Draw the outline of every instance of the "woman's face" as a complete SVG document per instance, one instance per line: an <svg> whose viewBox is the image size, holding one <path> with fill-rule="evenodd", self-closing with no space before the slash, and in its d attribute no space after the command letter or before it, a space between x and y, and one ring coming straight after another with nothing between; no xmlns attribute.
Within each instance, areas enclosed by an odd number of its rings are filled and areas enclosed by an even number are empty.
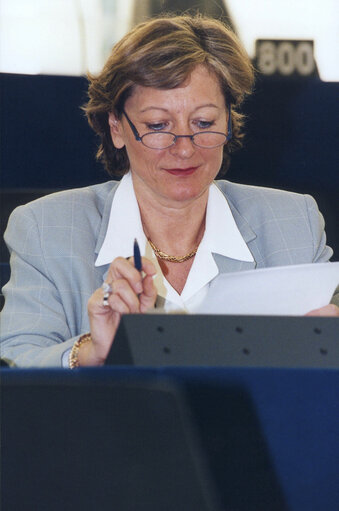
<svg viewBox="0 0 339 511"><path fill-rule="evenodd" d="M119 121L110 113L109 122L113 142L116 148L126 147L130 163L134 186L138 199L147 198L174 206L194 200L207 193L208 188L220 169L223 155L223 146L208 149L195 146L189 138L179 138L174 145L166 149L151 149L144 146L141 142L136 140L124 115ZM174 89L164 90L140 86L136 86L134 93L127 99L124 109L141 136L150 131L170 131L177 135L187 135L202 131L214 131L227 132L227 115L225 102L217 77L205 67L201 65L196 67L187 80L180 86Z"/></svg>

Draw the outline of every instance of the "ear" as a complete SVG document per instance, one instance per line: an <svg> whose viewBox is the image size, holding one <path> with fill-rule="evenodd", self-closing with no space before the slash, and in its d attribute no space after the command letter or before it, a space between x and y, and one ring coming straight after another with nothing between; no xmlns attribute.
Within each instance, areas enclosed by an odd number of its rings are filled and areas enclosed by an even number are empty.
<svg viewBox="0 0 339 511"><path fill-rule="evenodd" d="M115 148L120 149L124 147L125 145L123 128L121 122L116 116L113 112L110 112L108 118L109 128L110 126L110 132L113 144Z"/></svg>

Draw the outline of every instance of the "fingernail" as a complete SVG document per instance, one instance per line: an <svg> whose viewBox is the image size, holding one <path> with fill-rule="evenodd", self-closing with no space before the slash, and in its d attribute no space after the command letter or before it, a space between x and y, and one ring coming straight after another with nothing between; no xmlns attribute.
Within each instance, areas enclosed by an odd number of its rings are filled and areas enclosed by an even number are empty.
<svg viewBox="0 0 339 511"><path fill-rule="evenodd" d="M138 293L142 293L143 289L141 282L138 282L136 285L136 292Z"/></svg>

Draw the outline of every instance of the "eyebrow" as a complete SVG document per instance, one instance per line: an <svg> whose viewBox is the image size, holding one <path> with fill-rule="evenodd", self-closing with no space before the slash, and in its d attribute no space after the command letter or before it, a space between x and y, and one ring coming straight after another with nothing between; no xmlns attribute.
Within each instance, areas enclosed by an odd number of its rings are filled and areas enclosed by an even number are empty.
<svg viewBox="0 0 339 511"><path fill-rule="evenodd" d="M157 106L150 106L141 110L140 113L143 113L150 110L159 110L163 111L167 113L169 112L169 110L165 108ZM218 110L219 110L219 107L216 105L212 103L207 103L209 104L205 104L197 106L194 110L194 112L200 109L210 107L214 108Z"/></svg>

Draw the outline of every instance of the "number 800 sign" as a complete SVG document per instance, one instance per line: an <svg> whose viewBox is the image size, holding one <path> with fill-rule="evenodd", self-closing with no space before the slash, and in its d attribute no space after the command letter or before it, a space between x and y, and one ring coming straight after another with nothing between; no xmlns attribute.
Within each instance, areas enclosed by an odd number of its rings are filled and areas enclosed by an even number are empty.
<svg viewBox="0 0 339 511"><path fill-rule="evenodd" d="M317 74L313 51L313 41L281 40L256 40L256 65L259 71L265 75L279 75L288 77L295 76L301 76L305 77Z"/></svg>

